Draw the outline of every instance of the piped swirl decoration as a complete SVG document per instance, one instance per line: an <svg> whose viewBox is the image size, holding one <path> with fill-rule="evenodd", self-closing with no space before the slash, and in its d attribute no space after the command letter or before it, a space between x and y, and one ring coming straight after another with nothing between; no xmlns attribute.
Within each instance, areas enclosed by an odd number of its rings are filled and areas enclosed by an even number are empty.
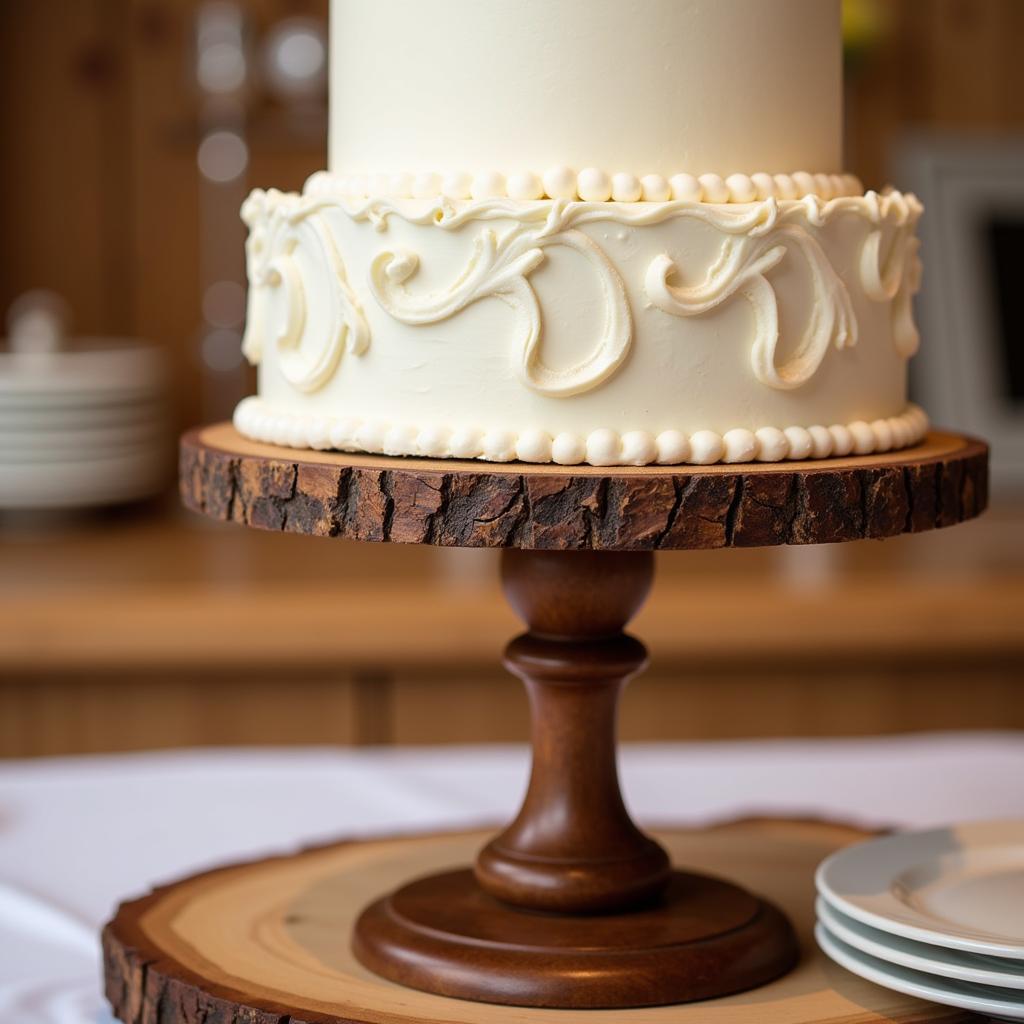
<svg viewBox="0 0 1024 1024"><path fill-rule="evenodd" d="M316 215L323 204L290 193L255 190L242 207L242 218L250 229L247 245L249 308L242 353L253 363L260 361L268 333L281 352L280 369L287 381L302 392L312 392L323 386L335 373L344 350L358 356L366 351L371 337L360 303L349 285L344 264L329 230ZM325 278L308 288L295 251L305 234L323 258L317 263ZM331 302L330 327L323 337L310 339L305 345L309 304L314 298Z"/></svg>
<svg viewBox="0 0 1024 1024"><path fill-rule="evenodd" d="M518 371L523 383L541 395L556 397L570 396L594 388L614 373L628 353L632 338L632 322L624 286L613 264L591 238L578 230L562 230L562 218L550 217L539 230L521 224L502 234L486 228L476 236L472 257L456 281L445 291L414 298L404 286L419 264L419 256L408 251L378 253L370 267L370 283L377 301L394 318L406 324L434 323L451 316L487 295L496 297L514 309L522 338ZM605 314L603 332L589 355L576 365L555 370L544 365L541 354L542 320L537 298L526 278L545 259L544 247L563 246L582 254L594 270L600 284Z"/></svg>
<svg viewBox="0 0 1024 1024"><path fill-rule="evenodd" d="M471 221L510 220L514 225L502 235L486 227L477 238L472 257L448 290L415 297L405 287L421 260L416 253L385 249L372 261L370 284L381 307L399 321L412 324L436 323L488 295L500 298L516 310L521 337L520 375L526 384L543 395L566 396L583 393L608 380L627 357L632 341L632 326L624 286L618 272L595 242L577 227L590 222L609 220L636 226L674 218L700 219L724 236L720 252L699 285L675 285L679 267L665 254L650 263L644 277L645 294L656 307L676 317L704 315L738 295L751 305L756 328L749 361L759 382L781 391L797 388L812 378L832 345L838 351L856 344L859 333L848 290L809 229L825 225L833 217L851 213L867 218L879 228L869 235L860 260L863 288L879 302L901 295L893 310L897 320L896 343L902 355L909 355L917 344L909 304L919 276L913 231L921 206L912 195L868 193L867 197L822 200L816 196L782 204L771 198L739 208L677 201L658 204L611 207L606 204L561 200L529 205L495 198L460 205L444 199L412 209L402 201L378 198L351 205L338 201L352 219L369 221L381 232L386 232L389 218L395 215L411 223L451 230ZM542 318L527 276L542 262L545 246L565 245L583 253L597 273L604 299L605 327L590 356L576 366L554 372L541 362ZM802 338L782 366L775 360L780 338L777 298L766 274L792 249L800 252L809 270L815 297ZM900 228L881 266L882 223L893 217ZM313 197L323 193L330 183L314 178L308 188Z"/></svg>
<svg viewBox="0 0 1024 1024"><path fill-rule="evenodd" d="M801 386L814 375L832 343L838 351L857 342L857 325L848 291L832 267L819 244L798 224L772 224L735 237L727 237L717 261L710 267L703 283L689 287L671 284L679 269L668 256L658 256L648 267L644 289L655 306L672 315L688 317L707 313L738 293L749 302L754 315L755 331L750 360L755 377L765 385L785 391ZM776 351L780 338L776 293L764 274L783 259L789 245L801 251L810 269L815 296L806 330L792 356L782 366L776 366Z"/></svg>
<svg viewBox="0 0 1024 1024"><path fill-rule="evenodd" d="M912 301L920 286L922 269L919 255L920 241L915 234L915 226L922 209L914 197L908 197L904 205L896 210L898 228L886 252L883 251L884 239L881 225L889 211L882 208L885 198L871 192L864 199L869 206L871 221L878 226L868 237L861 252L860 269L861 282L866 294L875 302L892 302L893 340L900 355L910 359L918 350L920 337L913 319Z"/></svg>
<svg viewBox="0 0 1024 1024"><path fill-rule="evenodd" d="M928 431L928 417L918 406L910 405L898 416L845 424L731 429L722 434L708 429L689 433L669 429L656 435L642 430L622 432L598 428L583 436L566 432L552 436L535 428L521 432L467 428L452 430L436 425L415 426L382 421L278 412L258 397L244 399L236 409L233 422L241 434L258 441L296 448L332 449L397 455L543 463L566 465L623 466L771 462L873 454L904 448L921 440Z"/></svg>

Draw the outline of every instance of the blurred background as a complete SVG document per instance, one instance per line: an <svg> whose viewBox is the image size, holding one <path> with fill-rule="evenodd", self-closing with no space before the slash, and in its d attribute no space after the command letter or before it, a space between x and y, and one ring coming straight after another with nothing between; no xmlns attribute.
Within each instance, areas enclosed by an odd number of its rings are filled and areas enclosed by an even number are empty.
<svg viewBox="0 0 1024 1024"><path fill-rule="evenodd" d="M239 351L245 311L243 232L236 211L252 186L297 187L326 161L326 0L5 0L0 7L0 225L0 309L10 311L0 357L0 758L215 744L419 744L522 740L528 728L525 698L499 665L500 646L519 628L499 593L494 552L350 544L218 526L180 511L174 493L174 437L186 426L225 418L254 384ZM891 181L923 198L925 283L917 310L924 340L914 368L914 394L938 423L987 436L995 452L993 508L985 518L947 532L836 547L661 554L655 592L634 628L652 648L652 668L626 693L621 732L629 740L870 734L933 729L1024 728L1024 146L1024 1L1010 0L852 0L846 4L847 167L876 189Z"/></svg>

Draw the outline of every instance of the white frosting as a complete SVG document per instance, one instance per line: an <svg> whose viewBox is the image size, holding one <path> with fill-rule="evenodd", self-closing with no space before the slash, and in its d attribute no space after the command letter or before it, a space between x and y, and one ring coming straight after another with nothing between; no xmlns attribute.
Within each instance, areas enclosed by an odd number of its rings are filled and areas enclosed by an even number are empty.
<svg viewBox="0 0 1024 1024"><path fill-rule="evenodd" d="M575 199L578 195L577 176L571 168L560 165L543 172L542 181L545 193L549 198Z"/></svg>
<svg viewBox="0 0 1024 1024"><path fill-rule="evenodd" d="M841 173L840 0L651 0L628 8L607 0L332 0L330 171L312 176L302 196L256 191L245 206L250 297L244 352L259 368L259 397L240 404L235 421L247 435L285 445L438 457L604 466L772 461L883 451L913 443L925 430L924 414L906 405L906 362L919 345L910 302L921 277L914 231L921 207L911 195L863 193L858 180Z"/></svg>
<svg viewBox="0 0 1024 1024"><path fill-rule="evenodd" d="M541 199L544 195L544 186L542 180L530 171L509 176L507 180L507 195L511 198L521 200Z"/></svg>
<svg viewBox="0 0 1024 1024"><path fill-rule="evenodd" d="M621 466L664 465L794 461L835 455L880 453L914 444L926 435L929 420L920 408L909 404L900 416L846 425L749 429L736 427L722 434L704 429L689 435L672 429L656 435L638 429L621 434L607 428L597 428L584 436L566 433L553 437L532 427L518 434L511 430L449 432L443 428L391 424L381 421L362 422L344 417L337 420L278 410L258 397L244 398L235 410L234 424L241 433L254 440L296 448L328 448L394 455L551 463L570 466L585 462L597 466Z"/></svg>
<svg viewBox="0 0 1024 1024"><path fill-rule="evenodd" d="M491 198L507 196L519 200L550 198L579 199L602 202L666 201L670 198L712 203L745 203L768 198L801 198L811 194L823 199L862 195L863 187L858 177L848 174L811 174L807 172L773 175L763 172L730 174L724 179L717 174L676 173L667 178L660 174L635 175L621 170L614 173L588 166L578 173L571 168L560 164L541 173L519 171L504 175L497 171L441 173L429 171L414 174L332 174L330 189L338 194L352 197L425 198Z"/></svg>
<svg viewBox="0 0 1024 1024"><path fill-rule="evenodd" d="M669 181L660 175L651 174L644 176L641 180L641 197L643 201L654 202L663 202L672 198L672 190Z"/></svg>
<svg viewBox="0 0 1024 1024"><path fill-rule="evenodd" d="M331 0L331 56L330 169L337 173L418 174L462 167L472 175L496 169L506 176L530 168L536 175L561 164L670 178L682 169L721 176L798 168L835 172L841 168L841 80L838 0L648 0L636 5L587 0Z"/></svg>
<svg viewBox="0 0 1024 1024"><path fill-rule="evenodd" d="M577 189L578 195L581 200L592 202L606 202L612 198L613 180L609 174L597 168L587 168L580 172L577 182Z"/></svg>
<svg viewBox="0 0 1024 1024"><path fill-rule="evenodd" d="M641 200L643 192L641 181L633 175L625 172L618 172L612 176L611 198L617 202L637 202Z"/></svg>
<svg viewBox="0 0 1024 1024"><path fill-rule="evenodd" d="M337 193L337 178L322 173L311 178L304 195L255 192L246 205L251 302L244 351L260 365L261 415L273 419L273 430L240 420L247 432L284 443L475 458L611 465L819 457L897 447L918 436L905 419L905 363L917 344L910 303L920 277L914 228L921 211L916 198L895 193L831 199L757 200L735 205L680 200L633 202L546 200L355 199ZM597 179L594 188L675 190L687 182ZM538 183L524 178L515 187L530 190Z"/></svg>
<svg viewBox="0 0 1024 1024"><path fill-rule="evenodd" d="M750 303L754 315L755 337L751 353L752 370L761 383L784 390L802 386L814 375L831 346L840 349L856 343L857 332L850 294L812 234L799 224L781 224L766 232L742 232L743 225L728 225L724 230L741 227L737 238L726 238L720 256L699 285L673 286L669 281L680 276L680 268L667 254L656 258L648 268L644 288L653 305L680 318L705 314L738 294ZM777 365L776 351L780 340L777 295L765 274L787 255L787 244L802 253L813 280L814 308L803 337L783 365Z"/></svg>
<svg viewBox="0 0 1024 1024"><path fill-rule="evenodd" d="M722 460L728 463L738 463L755 461L758 451L758 443L753 431L741 428L735 428L726 432L722 438L723 450Z"/></svg>
<svg viewBox="0 0 1024 1024"><path fill-rule="evenodd" d="M369 330L358 301L347 280L346 273L333 236L320 219L291 215L296 206L279 193L254 191L243 206L242 217L251 229L247 245L250 305L243 351L251 363L259 360L267 346L267 334L277 346L281 376L300 392L316 391L334 375L344 351L360 355L369 345ZM322 341L311 358L301 344L310 315L321 314L314 328ZM264 318L252 309L252 302L262 289L279 294L281 301L270 306L270 315ZM295 256L301 242L303 255L316 254L308 286Z"/></svg>
<svg viewBox="0 0 1024 1024"><path fill-rule="evenodd" d="M730 190L720 175L712 173L707 173L699 176L698 181L702 191L702 198L704 202L716 204L728 203L730 196Z"/></svg>

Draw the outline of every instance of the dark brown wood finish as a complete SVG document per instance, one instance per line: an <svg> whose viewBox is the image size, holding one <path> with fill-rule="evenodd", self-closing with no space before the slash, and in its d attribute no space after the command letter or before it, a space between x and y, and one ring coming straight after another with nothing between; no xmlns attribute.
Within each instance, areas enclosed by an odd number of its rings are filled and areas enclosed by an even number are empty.
<svg viewBox="0 0 1024 1024"><path fill-rule="evenodd" d="M494 1003L553 1008L620 1008L658 1005L721 996L764 984L791 969L797 958L797 943L787 918L770 904L727 882L672 870L667 852L635 826L624 806L616 770L615 712L620 688L647 663L644 645L622 631L651 589L654 549L830 542L947 526L980 513L987 502L987 447L980 442L936 433L910 452L797 464L616 469L483 464L286 451L245 441L227 424L188 434L182 441L181 492L186 505L213 517L260 528L379 541L503 548L503 581L508 600L530 628L507 648L505 665L525 682L532 710L534 760L528 792L517 819L478 854L475 873L464 869L421 877L372 902L355 923L352 949L360 962L385 978L432 993Z"/></svg>
<svg viewBox="0 0 1024 1024"><path fill-rule="evenodd" d="M790 924L776 908L731 884L693 874L673 873L666 850L635 827L623 803L616 770L615 711L621 687L647 663L645 646L622 631L649 593L654 567L652 552L557 552L509 549L503 552L502 575L506 596L530 628L508 646L504 664L524 681L531 703L533 764L527 795L515 821L479 853L474 873L459 871L419 879L370 905L356 924L354 952L363 965L393 981L434 993L489 1002L560 1008L615 1008L670 1004L718 996L762 985L792 967L798 952Z"/></svg>
<svg viewBox="0 0 1024 1024"><path fill-rule="evenodd" d="M503 552L502 575L506 596L531 629L508 646L504 665L524 681L531 704L533 755L531 781L522 809L514 822L482 851L476 865L476 878L491 895L521 908L568 913L608 911L637 905L655 897L668 885L670 868L666 852L636 829L621 799L615 754L616 708L622 684L646 665L645 646L621 631L649 594L654 568L652 553L537 552L512 550Z"/></svg>
<svg viewBox="0 0 1024 1024"><path fill-rule="evenodd" d="M262 529L363 540L473 547L511 547L550 550L672 550L838 542L892 536L952 525L981 514L987 503L988 448L985 443L937 431L913 449L880 455L770 464L621 468L541 466L389 457L291 450L246 441L228 423L187 433L181 443L180 490L185 506L214 518Z"/></svg>
<svg viewBox="0 0 1024 1024"><path fill-rule="evenodd" d="M764 985L788 971L798 959L797 943L789 922L776 907L729 883L698 874L672 872L661 900L621 913L580 915L527 913L496 900L477 885L470 871L456 871L415 881L371 905L358 920L354 948L356 959L384 978L434 994L499 1004L566 1009L614 1009L677 1004L718 997Z"/></svg>

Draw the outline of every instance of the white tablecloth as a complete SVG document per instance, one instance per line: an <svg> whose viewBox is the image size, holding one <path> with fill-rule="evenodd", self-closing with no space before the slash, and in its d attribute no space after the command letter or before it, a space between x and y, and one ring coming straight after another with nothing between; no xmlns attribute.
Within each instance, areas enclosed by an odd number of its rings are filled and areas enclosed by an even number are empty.
<svg viewBox="0 0 1024 1024"><path fill-rule="evenodd" d="M334 836L497 823L513 814L524 788L528 763L524 747L402 750L216 750L0 763L0 1024L109 1024L111 1019L100 992L97 932L119 901L175 877L227 861L275 853ZM825 816L876 826L928 826L969 819L1024 816L1024 736L992 733L854 740L750 742L625 747L621 757L623 784L632 812L645 823L698 823L750 814Z"/></svg>

